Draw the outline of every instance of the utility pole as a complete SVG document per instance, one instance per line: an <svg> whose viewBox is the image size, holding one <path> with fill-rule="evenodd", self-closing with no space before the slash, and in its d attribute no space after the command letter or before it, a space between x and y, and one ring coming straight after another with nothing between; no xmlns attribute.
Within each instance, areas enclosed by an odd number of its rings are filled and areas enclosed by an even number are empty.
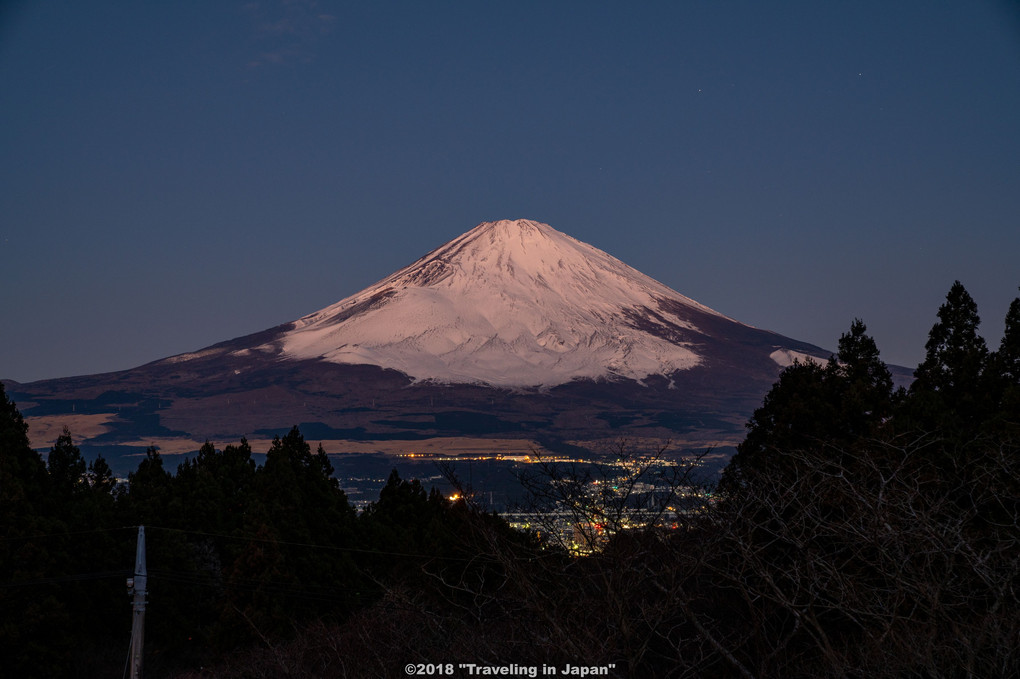
<svg viewBox="0 0 1020 679"><path fill-rule="evenodd" d="M138 528L134 577L127 579L128 593L133 596L133 614L129 662L131 679L140 679L142 665L145 609L146 605L147 587L146 554L144 525Z"/></svg>

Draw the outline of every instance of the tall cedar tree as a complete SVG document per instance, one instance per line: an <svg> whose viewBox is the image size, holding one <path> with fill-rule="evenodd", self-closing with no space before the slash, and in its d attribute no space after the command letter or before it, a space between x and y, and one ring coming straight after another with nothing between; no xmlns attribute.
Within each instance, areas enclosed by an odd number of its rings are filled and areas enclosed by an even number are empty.
<svg viewBox="0 0 1020 679"><path fill-rule="evenodd" d="M49 453L47 467L50 479L52 493L51 498L57 504L54 508L55 514L66 521L73 521L76 517L71 513L81 498L85 496L88 490L87 466L78 447L74 445L70 432L66 425Z"/></svg>
<svg viewBox="0 0 1020 679"><path fill-rule="evenodd" d="M228 574L228 594L232 602L224 620L227 626L235 625L257 636L293 633L296 622L316 617L337 618L347 614L362 596L363 582L348 550L354 546L355 512L333 475L333 469L321 445L315 454L296 426L284 438L275 437L263 465L256 470L251 503L245 515L245 533L256 537L242 547Z"/></svg>
<svg viewBox="0 0 1020 679"><path fill-rule="evenodd" d="M997 355L998 368L1005 379L1012 385L1020 385L1020 297L1016 297L1012 302L1005 318L1005 327L1004 332Z"/></svg>
<svg viewBox="0 0 1020 679"><path fill-rule="evenodd" d="M66 524L54 517L51 480L41 457L30 445L25 420L0 383L0 584L0 625L0 676L65 676L71 669L71 614L66 588L60 585L58 578L70 572Z"/></svg>
<svg viewBox="0 0 1020 679"><path fill-rule="evenodd" d="M40 587L18 586L18 581L31 581L48 575L50 557L45 548L30 537L48 533L51 527L44 517L39 503L48 485L45 466L40 457L30 446L27 435L27 425L0 382L0 539L0 582L11 584L0 589L0 655L3 659L0 675L15 676L20 672L25 672L24 676L47 669L58 673L62 668L54 663L47 644L50 628L59 625L60 610L52 590L42 594L50 601L40 601ZM36 662L43 662L42 668L36 666Z"/></svg>
<svg viewBox="0 0 1020 679"><path fill-rule="evenodd" d="M1006 315L1004 333L998 350L988 363L993 367L994 381L992 388L997 402L1000 418L1015 428L1020 426L1020 297L1013 299Z"/></svg>
<svg viewBox="0 0 1020 679"><path fill-rule="evenodd" d="M229 535L236 534L243 529L245 513L253 499L256 466L251 448L243 437L239 445L228 445L219 452L210 442L206 442L195 457L180 464L176 473L172 515L179 516L187 529Z"/></svg>
<svg viewBox="0 0 1020 679"><path fill-rule="evenodd" d="M931 329L925 346L926 356L915 372L915 379L910 388L910 406L907 410L909 419L908 426L928 431L941 430L962 441L973 435L981 421L991 410L990 397L985 378L985 369L988 353L984 339L978 334L979 318L976 304L960 282L956 280L947 295L946 301L938 310L938 320Z"/></svg>
<svg viewBox="0 0 1020 679"><path fill-rule="evenodd" d="M880 358L878 349L861 319L855 319L849 331L841 336L838 351L824 367L812 362L797 362L785 369L749 422L747 435L724 472L722 490L731 490L748 481L748 476L768 468L774 472L793 463L782 459L786 453L812 451L817 455L828 455L827 449L874 433L890 414L893 406L893 385L890 372Z"/></svg>

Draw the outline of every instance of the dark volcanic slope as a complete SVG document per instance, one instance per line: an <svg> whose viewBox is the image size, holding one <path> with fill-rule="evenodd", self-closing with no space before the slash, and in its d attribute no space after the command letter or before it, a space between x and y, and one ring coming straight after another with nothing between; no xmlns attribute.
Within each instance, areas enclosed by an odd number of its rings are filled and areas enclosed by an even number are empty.
<svg viewBox="0 0 1020 679"><path fill-rule="evenodd" d="M10 390L28 416L70 413L118 413L110 432L92 442L98 444L177 434L218 441L278 431L299 423L310 437L332 439L411 439L438 436L482 436L566 440L629 436L649 436L681 439L698 432L719 431L738 437L745 422L781 369L769 356L777 347L815 355L826 354L819 348L771 333L711 318L699 319L699 327L712 335L688 338L706 359L703 365L661 376L649 376L640 382L625 379L577 380L550 388L500 388L477 384L416 383L402 373L373 366L344 365L312 360L287 360L268 353L242 357L219 352L185 362L160 361L127 371L14 385ZM233 348L249 344L246 337L216 346ZM652 316L633 319L647 327L661 322ZM657 332L683 333L683 329L659 326ZM275 330L260 334L260 343L271 339Z"/></svg>
<svg viewBox="0 0 1020 679"><path fill-rule="evenodd" d="M791 357L829 357L824 349L733 321L631 269L611 256L543 225L523 221L483 224L368 289L297 321L121 372L9 385L25 416L108 414L115 416L89 444L101 445L175 435L218 442L282 431L297 423L311 438L362 440L465 436L538 439L547 442L641 436L684 440L737 439L748 417Z"/></svg>

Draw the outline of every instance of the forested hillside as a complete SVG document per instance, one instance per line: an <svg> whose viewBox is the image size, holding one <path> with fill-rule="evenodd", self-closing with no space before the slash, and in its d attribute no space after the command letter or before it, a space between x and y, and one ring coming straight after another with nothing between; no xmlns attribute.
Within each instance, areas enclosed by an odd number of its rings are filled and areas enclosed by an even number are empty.
<svg viewBox="0 0 1020 679"><path fill-rule="evenodd" d="M897 390L863 322L855 320L828 364L795 363L785 370L749 423L747 436L718 483L693 478L694 465L657 480L668 488L659 507L675 518L634 529L618 491L600 494L583 490L597 479L571 466L548 464L542 477L526 479L540 508L575 517L575 530L593 549L582 555L563 549L550 531L519 532L464 498L453 501L393 473L376 503L359 515L340 489L325 450L312 451L297 428L273 442L260 466L246 440L219 450L210 445L172 472L153 448L124 484L116 483L102 457L87 464L66 430L45 458L30 448L23 416L0 388L0 674L12 677L99 677L123 671L131 612L125 582L133 563L137 525L147 526L149 576L145 669L147 677L397 677L408 663L610 666L620 677L1007 677L1020 672L1020 297L1008 309L1003 339L994 351L980 337L977 307L958 282L941 306L910 388ZM635 467L633 489L649 469Z"/></svg>

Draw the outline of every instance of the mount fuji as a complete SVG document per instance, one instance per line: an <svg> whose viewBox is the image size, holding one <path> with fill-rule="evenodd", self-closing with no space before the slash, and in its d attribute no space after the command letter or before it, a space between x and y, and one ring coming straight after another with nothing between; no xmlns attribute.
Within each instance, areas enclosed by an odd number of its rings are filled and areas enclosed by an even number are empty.
<svg viewBox="0 0 1020 679"><path fill-rule="evenodd" d="M93 417L87 444L97 446L137 445L154 440L218 441L278 432L298 423L307 437L337 441L418 440L446 435L575 442L626 436L723 443L739 439L744 423L783 367L798 359L826 361L830 351L740 323L675 291L600 250L533 220L484 222L373 285L330 306L274 328L120 372L7 385L28 420L51 425L72 415Z"/></svg>
<svg viewBox="0 0 1020 679"><path fill-rule="evenodd" d="M650 375L667 375L702 364L706 358L697 349L707 336L696 325L697 320L728 321L724 316L674 291L602 251L535 221L501 221L482 224L365 290L285 326L272 338L242 349L226 347L173 357L171 362L183 362L220 353L239 357L261 352L283 360L310 359L333 363L373 365L400 371L418 382L473 383L504 387L551 387L578 379L641 379Z"/></svg>

